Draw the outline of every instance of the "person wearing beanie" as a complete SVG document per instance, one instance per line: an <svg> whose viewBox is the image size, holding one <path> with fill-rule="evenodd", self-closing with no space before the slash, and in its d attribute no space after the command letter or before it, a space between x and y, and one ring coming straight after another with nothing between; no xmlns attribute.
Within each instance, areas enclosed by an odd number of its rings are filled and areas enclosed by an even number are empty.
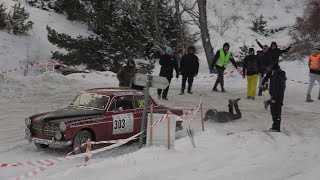
<svg viewBox="0 0 320 180"><path fill-rule="evenodd" d="M249 55L244 58L243 63L243 77L244 79L247 75L247 99L252 99L254 100L256 95L258 79L259 70L258 65L257 57L255 54L255 50L252 48L250 48L249 51Z"/></svg>
<svg viewBox="0 0 320 180"><path fill-rule="evenodd" d="M316 49L318 50L315 50L311 53L308 65L310 70L309 77L309 87L307 91L307 95L306 102L312 102L315 101L311 99L311 94L313 86L314 88L315 81L319 81L317 82L320 83L320 49ZM318 100L320 100L320 90L319 88Z"/></svg>
<svg viewBox="0 0 320 180"><path fill-rule="evenodd" d="M258 96L262 96L263 90L264 90L263 81L265 76L267 72L267 68L269 68L271 63L271 58L269 54L268 53L269 47L266 45L264 45L262 51L258 51L257 53L257 57L259 72L259 89Z"/></svg>
<svg viewBox="0 0 320 180"><path fill-rule="evenodd" d="M172 48L168 47L165 50L165 54L160 56L159 64L161 65L160 73L159 76L166 77L168 80L170 85L171 80L173 77L173 73L174 69L176 73L176 78L179 78L178 62L173 53L173 52ZM167 96L169 89L169 85L166 89L162 90L163 89L158 89L157 94L158 92L158 98L161 99L168 100Z"/></svg>
<svg viewBox="0 0 320 180"><path fill-rule="evenodd" d="M180 72L182 76L182 83L180 95L184 95L186 87L186 83L188 80L188 87L187 91L189 94L193 94L192 89L192 88L194 77L196 77L198 73L199 69L199 60L197 56L195 54L196 50L194 46L189 46L187 49L187 54L185 54L182 58L180 62Z"/></svg>
<svg viewBox="0 0 320 180"><path fill-rule="evenodd" d="M218 92L217 87L220 83L222 93L226 92L224 88L224 72L230 62L232 62L232 63L237 70L237 65L233 57L231 52L229 51L230 47L229 43L225 43L221 49L217 51L217 52L213 60L211 67L211 69L212 73L214 68L216 68L217 69L218 77L214 85L213 90L213 91Z"/></svg>
<svg viewBox="0 0 320 180"><path fill-rule="evenodd" d="M271 127L270 131L275 132L280 132L281 130L281 116L283 103L285 90L286 88L286 73L282 70L281 69L279 65L274 65L272 69L272 75L270 81L270 86L269 93L271 97L271 99L270 100L265 102L265 106L271 105L271 109L270 107L273 122L272 129Z"/></svg>
<svg viewBox="0 0 320 180"><path fill-rule="evenodd" d="M117 78L119 81L119 85L120 87L129 88L131 87L131 83L134 77L135 73L137 73L136 65L134 60L133 59L129 59L131 60L128 60L127 64L121 68L117 74Z"/></svg>
<svg viewBox="0 0 320 180"><path fill-rule="evenodd" d="M287 53L291 48L291 46L283 50L279 49L277 44L276 42L272 42L268 51L268 53L271 59L271 63L270 64L268 68L267 66L267 72L265 77L263 81L264 90L268 89L268 83L270 78L272 74L272 72L271 70L274 65L279 65L279 60L280 56L284 53ZM262 44L256 39L256 41L261 48L263 48Z"/></svg>

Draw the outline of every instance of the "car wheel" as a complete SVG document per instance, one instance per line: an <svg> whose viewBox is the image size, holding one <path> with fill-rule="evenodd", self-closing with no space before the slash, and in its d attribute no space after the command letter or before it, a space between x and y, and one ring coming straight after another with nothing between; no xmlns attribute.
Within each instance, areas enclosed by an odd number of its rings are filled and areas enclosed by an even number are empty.
<svg viewBox="0 0 320 180"><path fill-rule="evenodd" d="M43 144L41 144L35 143L35 146L40 149L45 149L49 147L49 145Z"/></svg>
<svg viewBox="0 0 320 180"><path fill-rule="evenodd" d="M90 139L92 140L92 136L90 132L86 130L83 130L79 131L76 135L74 139L73 145L73 149L75 149L80 146L80 145L84 143L89 139ZM80 154L86 152L86 146L83 147L75 151L75 154Z"/></svg>

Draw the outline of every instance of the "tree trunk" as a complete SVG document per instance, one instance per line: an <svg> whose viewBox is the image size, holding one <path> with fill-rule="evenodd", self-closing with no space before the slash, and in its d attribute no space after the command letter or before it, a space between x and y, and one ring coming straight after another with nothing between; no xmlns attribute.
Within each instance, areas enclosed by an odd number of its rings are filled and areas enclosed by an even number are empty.
<svg viewBox="0 0 320 180"><path fill-rule="evenodd" d="M180 30L180 46L182 54L183 56L186 52L186 46L185 37L184 30L184 26L182 22L182 14L180 12L180 1L182 0L175 0L175 6L176 14L178 21L179 25L178 23Z"/></svg>
<svg viewBox="0 0 320 180"><path fill-rule="evenodd" d="M159 5L159 0L155 0L154 5L154 24L156 32L156 37L158 41L161 41L160 38L161 40L160 35L161 37L160 32L159 25L158 21L159 23L158 18L158 13L159 15L158 11L159 7L158 9Z"/></svg>
<svg viewBox="0 0 320 180"><path fill-rule="evenodd" d="M206 56L209 70L210 71L211 62L214 57L214 54L212 45L210 40L210 36L207 23L207 11L206 7L207 3L207 0L198 0L199 16L199 21L202 41Z"/></svg>

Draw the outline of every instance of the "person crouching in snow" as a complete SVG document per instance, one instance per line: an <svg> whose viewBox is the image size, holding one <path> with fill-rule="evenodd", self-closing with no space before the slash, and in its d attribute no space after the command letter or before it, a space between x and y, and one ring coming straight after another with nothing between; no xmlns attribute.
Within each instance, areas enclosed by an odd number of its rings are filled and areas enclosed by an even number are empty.
<svg viewBox="0 0 320 180"><path fill-rule="evenodd" d="M272 74L270 80L270 84L269 93L271 97L271 100L266 101L265 104L266 110L269 104L270 106L271 104L271 112L273 123L272 128L269 130L272 132L280 132L281 130L280 125L281 127L281 116L283 103L285 90L286 86L286 73L282 70L281 69L279 65L275 65L272 69Z"/></svg>
<svg viewBox="0 0 320 180"><path fill-rule="evenodd" d="M117 77L119 81L119 86L122 87L126 88L130 88L131 86L132 79L133 79L138 70L136 68L135 61L133 60L129 60L127 64L127 65L122 67L117 74Z"/></svg>
<svg viewBox="0 0 320 180"><path fill-rule="evenodd" d="M257 90L258 78L259 71L258 66L257 56L255 54L255 50L252 48L250 48L249 51L249 55L245 57L245 58L243 61L243 77L244 79L247 75L247 99L253 99L254 101L256 94Z"/></svg>
<svg viewBox="0 0 320 180"><path fill-rule="evenodd" d="M309 78L309 89L308 87L306 102L313 102L313 100L311 98L311 93L312 89L314 86L315 81L319 81L317 82L320 83L320 49L316 49L318 50L313 51L310 57L309 64L310 71ZM318 100L320 100L320 88L319 91Z"/></svg>
<svg viewBox="0 0 320 180"><path fill-rule="evenodd" d="M237 99L231 100L230 98L228 106L229 109L229 112L220 112L215 109L211 109L206 112L204 120L206 121L211 120L221 123L225 123L231 121L239 119L242 117L241 112L239 108L238 101L241 99L239 98ZM235 113L234 114L234 109L237 112Z"/></svg>
<svg viewBox="0 0 320 180"><path fill-rule="evenodd" d="M217 69L218 77L214 85L213 90L213 91L218 92L217 87L220 83L222 93L226 92L224 88L224 72L230 62L231 61L237 70L237 66L235 61L233 57L231 52L229 51L230 47L229 43L225 43L221 49L217 51L217 52L213 60L211 67L211 69L212 73L214 68L216 68Z"/></svg>

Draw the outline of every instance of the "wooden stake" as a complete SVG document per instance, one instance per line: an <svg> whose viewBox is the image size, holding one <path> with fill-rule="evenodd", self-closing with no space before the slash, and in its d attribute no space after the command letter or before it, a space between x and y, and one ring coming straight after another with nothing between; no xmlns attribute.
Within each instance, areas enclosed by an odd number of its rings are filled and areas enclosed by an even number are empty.
<svg viewBox="0 0 320 180"><path fill-rule="evenodd" d="M153 126L152 128L153 122L153 115L154 107L152 103L151 107L150 116L150 146L152 146L153 140Z"/></svg>
<svg viewBox="0 0 320 180"><path fill-rule="evenodd" d="M167 121L168 123L167 122L168 128L168 149L170 149L170 115L167 119L169 120Z"/></svg>
<svg viewBox="0 0 320 180"><path fill-rule="evenodd" d="M201 115L201 121L202 127L202 131L204 131L204 123L203 110L203 106L202 101L200 105Z"/></svg>

